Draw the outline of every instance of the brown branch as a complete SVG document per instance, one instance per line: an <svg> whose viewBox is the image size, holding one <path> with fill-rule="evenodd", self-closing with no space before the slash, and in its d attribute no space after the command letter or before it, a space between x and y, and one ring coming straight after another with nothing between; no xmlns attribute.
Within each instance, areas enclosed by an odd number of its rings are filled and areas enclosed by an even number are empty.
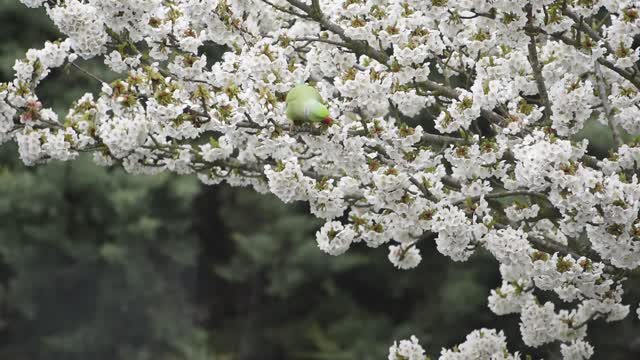
<svg viewBox="0 0 640 360"><path fill-rule="evenodd" d="M517 190L515 191L507 191L490 193L483 196L479 196L475 196L453 202L452 205L459 205L463 203L468 199L473 202L479 201L481 197L485 199L497 199L506 197L519 196L525 196L538 197L550 202L546 195L542 193L533 191L523 190Z"/></svg>
<svg viewBox="0 0 640 360"><path fill-rule="evenodd" d="M615 54L613 47L600 36L599 33L589 26L583 21L581 21L579 16L568 9L564 9L563 13L574 21L574 27L587 34L596 42L602 41L607 51L611 54ZM633 84L636 88L640 89L640 78L638 78L637 74L627 71L616 66L608 60L599 57L598 62L602 65L617 73L624 78ZM559 38L564 42L571 45L576 46L575 41L571 43L565 41L565 39ZM558 37L552 34L550 35L557 38Z"/></svg>
<svg viewBox="0 0 640 360"><path fill-rule="evenodd" d="M279 6L275 4L268 0L260 0L263 2L269 5L275 9L282 12L287 13L287 14L303 18L308 18L308 15L295 12L281 6Z"/></svg>
<svg viewBox="0 0 640 360"><path fill-rule="evenodd" d="M311 42L319 42L333 45L341 47L349 48L348 44L341 42L328 39L319 38L311 37L302 37L300 38L296 38L291 40L296 42L300 41Z"/></svg>
<svg viewBox="0 0 640 360"><path fill-rule="evenodd" d="M593 29L589 26L584 24L584 23L578 15L569 10L570 9L564 8L563 13L574 21L576 28L588 34L591 38L597 42L603 40L601 36ZM602 41L606 49L611 53L615 53L614 49L611 46L608 42Z"/></svg>
<svg viewBox="0 0 640 360"><path fill-rule="evenodd" d="M365 55L383 64L387 65L389 57L387 54L370 46L366 41L359 41L352 39L346 35L345 31L338 25L325 18L324 14L321 11L318 0L313 0L312 5L311 6L299 0L287 0L287 2L302 11L329 31L339 36L348 48L356 53Z"/></svg>
<svg viewBox="0 0 640 360"><path fill-rule="evenodd" d="M430 80L425 80L418 82L414 82L414 86L420 87L426 90L434 92L442 96L453 99L458 99L462 93L457 90ZM481 109L481 116L493 123L501 126L505 124L505 119L501 116L493 111Z"/></svg>
<svg viewBox="0 0 640 360"><path fill-rule="evenodd" d="M423 194L426 198L432 201L437 203L438 199L426 188L426 186L419 181L414 177L410 175L409 180L409 181L417 187Z"/></svg>
<svg viewBox="0 0 640 360"><path fill-rule="evenodd" d="M424 132L421 138L422 142L433 144L438 144L445 145L453 143L457 144L461 144L468 143L468 141L464 139L442 135L428 133Z"/></svg>
<svg viewBox="0 0 640 360"><path fill-rule="evenodd" d="M604 114L607 119L608 125L611 131L614 144L616 148L620 147L622 144L620 132L617 126L616 126L614 117L608 100L606 84L604 77L599 64L597 61L594 61L594 67L600 100L601 100Z"/></svg>
<svg viewBox="0 0 640 360"><path fill-rule="evenodd" d="M544 77L542 73L542 66L540 63L537 51L536 36L534 32L526 31L530 39L528 46L528 52L529 54L528 59L531 66L538 91L544 105L543 117L544 121L550 120L552 115L552 105L547 92ZM527 24L528 28L533 27L533 22L534 20L531 3L526 6L527 14Z"/></svg>

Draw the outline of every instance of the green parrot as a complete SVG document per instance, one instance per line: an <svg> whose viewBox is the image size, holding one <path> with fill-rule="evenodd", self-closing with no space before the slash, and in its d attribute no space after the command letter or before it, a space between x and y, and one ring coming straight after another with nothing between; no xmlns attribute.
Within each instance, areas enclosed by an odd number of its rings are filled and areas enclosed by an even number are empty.
<svg viewBox="0 0 640 360"><path fill-rule="evenodd" d="M305 84L301 84L294 87L286 96L286 115L296 125L309 122L314 123L321 123L325 125L330 125L334 122L319 92L313 87Z"/></svg>

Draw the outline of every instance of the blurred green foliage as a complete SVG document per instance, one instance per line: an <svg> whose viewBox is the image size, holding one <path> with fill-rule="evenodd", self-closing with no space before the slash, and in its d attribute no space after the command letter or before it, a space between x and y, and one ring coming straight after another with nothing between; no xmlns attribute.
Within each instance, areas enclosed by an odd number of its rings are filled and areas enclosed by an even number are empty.
<svg viewBox="0 0 640 360"><path fill-rule="evenodd" d="M481 326L506 330L512 350L521 349L540 357L558 353L557 344L537 350L527 349L518 340L517 316L496 317L487 309L486 298L491 288L500 285L496 262L481 252L466 263L453 263L438 253L433 243L422 244L423 262L415 271L398 271L386 260L386 249L372 250L358 244L344 256L332 257L319 252L313 237L321 223L309 215L305 204L284 205L272 196L257 195L249 190L201 186L194 178L163 175L148 177L133 176L118 169L96 167L87 156L73 162L26 168L19 162L15 147L5 144L0 151L0 359L37 360L113 359L134 360L258 360L385 359L391 341L416 334L431 355L462 341L467 333ZM28 10L16 0L0 0L0 81L11 80L13 62L28 49L59 37L42 11ZM608 359L632 359L640 345L632 342L639 330L637 318L631 316L621 324L595 326L590 335L600 354L607 354ZM98 82L72 69L55 71L38 92L59 113L84 92L98 90ZM107 80L113 77L97 62L82 62L83 67ZM582 133L591 139L602 139L607 133L592 127ZM632 297L639 298L637 286L629 285ZM606 139L597 150L606 154ZM221 48L210 48L212 59Z"/></svg>
<svg viewBox="0 0 640 360"><path fill-rule="evenodd" d="M112 171L95 167L88 158L83 158L71 164L54 163L33 169L26 169L16 162L15 149L6 147L1 155L3 163L0 183L0 252L6 271L4 304L5 346L0 353L2 358L65 359L109 358L146 359L151 353L156 358L174 359L169 356L179 342L198 330L193 325L194 311L185 292L184 277L194 272L196 238L189 230L191 226L190 214L193 197L199 189L194 179L164 176L144 177L131 176L120 170Z"/></svg>

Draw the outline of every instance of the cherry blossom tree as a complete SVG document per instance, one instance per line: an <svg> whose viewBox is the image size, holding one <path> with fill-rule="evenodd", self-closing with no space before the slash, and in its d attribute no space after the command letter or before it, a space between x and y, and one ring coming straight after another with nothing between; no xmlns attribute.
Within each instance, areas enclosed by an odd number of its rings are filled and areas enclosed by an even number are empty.
<svg viewBox="0 0 640 360"><path fill-rule="evenodd" d="M628 316L631 305L622 303L625 279L640 265L640 188L638 181L640 142L622 140L640 134L640 70L639 65L640 3L628 0L152 0L20 0L29 7L42 7L66 38L30 51L15 64L15 80L0 85L0 140L17 142L21 160L28 165L72 160L83 152L92 152L96 162L105 166L118 165L135 174L177 173L194 174L205 184L227 183L277 195L283 202L306 201L314 215L326 221L315 237L321 251L338 256L354 246L387 247L389 261L399 269L412 269L421 262L420 243L435 241L438 251L455 261L465 261L476 251L489 251L499 264L503 284L488 294L488 306L495 314L519 314L522 339L530 347L557 342L564 359L588 359L595 351L586 341L589 323L599 319L612 323ZM80 97L62 120L37 97L37 87L54 68L69 67L87 73L77 60L98 57L121 79L103 84L100 93ZM333 123L293 125L285 115L285 95L301 82L314 85L327 101ZM506 338L500 330L482 329L472 332L458 348L442 350L440 359L522 359L522 354L508 351ZM615 145L607 159L587 155L587 141L572 137L592 119L608 126ZM424 360L425 352L415 337L392 344L388 360ZM228 48L219 62L207 58L203 48L212 43Z"/></svg>

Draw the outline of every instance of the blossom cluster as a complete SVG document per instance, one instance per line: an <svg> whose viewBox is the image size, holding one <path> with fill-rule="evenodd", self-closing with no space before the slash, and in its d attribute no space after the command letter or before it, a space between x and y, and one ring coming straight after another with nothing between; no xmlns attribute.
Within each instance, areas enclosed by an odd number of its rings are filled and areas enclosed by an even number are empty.
<svg viewBox="0 0 640 360"><path fill-rule="evenodd" d="M638 177L640 142L622 143L621 131L640 136L640 51L633 39L640 34L640 10L635 1L418 0L20 0L28 7L43 7L65 38L30 51L15 63L15 80L0 85L0 142L17 142L21 160L28 165L71 160L88 151L99 165L119 165L134 174L154 174L165 171L198 177L205 184L227 183L277 195L283 202L308 201L312 213L326 222L316 234L319 250L337 256L356 246L387 247L389 261L398 269L412 269L421 263L421 245L433 240L439 252L455 261L465 261L481 248L499 261L503 283L488 296L489 308L497 314L519 313L522 340L531 348L558 341L564 359L588 359L595 351L585 340L589 321L618 321L631 311L622 302L624 275L640 266L640 188ZM37 96L37 87L56 67L82 68L82 60L97 57L121 77L112 83L101 82L100 92L79 97L62 119ZM294 124L285 116L286 93L299 83L311 83L325 99L334 121L330 124ZM457 351L443 351L442 359L505 358L506 341L502 332L483 330L470 334ZM588 141L572 138L591 120L609 127L614 146L608 159L599 159L587 154ZM415 339L393 345L389 359L419 359L425 355ZM208 58L206 48L213 44L227 49L218 61ZM555 294L563 306L539 300L541 294Z"/></svg>
<svg viewBox="0 0 640 360"><path fill-rule="evenodd" d="M502 360L517 360L522 358L519 353L510 353L507 348L506 338L503 332L492 329L483 329L472 331L467 337L465 341L451 349L442 349L439 360L458 360L479 359ZM425 351L415 336L411 336L410 340L402 340L398 343L394 343L389 350L388 360L423 360L427 358L424 355ZM579 357L567 357L568 359L579 360ZM566 352L576 352L573 347Z"/></svg>

